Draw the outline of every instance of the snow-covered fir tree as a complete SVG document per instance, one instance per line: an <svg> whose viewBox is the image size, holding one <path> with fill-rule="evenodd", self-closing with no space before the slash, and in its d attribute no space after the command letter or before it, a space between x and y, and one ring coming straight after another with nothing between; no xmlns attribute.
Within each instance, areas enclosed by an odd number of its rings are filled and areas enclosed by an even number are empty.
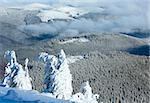
<svg viewBox="0 0 150 103"><path fill-rule="evenodd" d="M92 92L92 88L90 86L88 81L83 83L82 84L80 88L80 92L75 94L75 95L72 96L71 101L75 102L76 103L98 103L97 100L99 97L99 95L97 94L93 94Z"/></svg>
<svg viewBox="0 0 150 103"><path fill-rule="evenodd" d="M69 99L72 95L72 90L73 92L72 85L72 76L70 72L66 57L66 56L63 50L61 50L58 56L50 55L49 55L46 53L41 53L39 57L40 60L44 60L43 61L45 64L45 71L44 84L45 88L44 86L44 91L47 92L52 93L52 94L55 98L62 99Z"/></svg>
<svg viewBox="0 0 150 103"><path fill-rule="evenodd" d="M29 75L28 70L27 63L28 65L28 59L25 60L25 69L23 69L23 66L17 62L15 51L6 51L4 57L7 59L8 63L5 68L5 72L3 82L2 84L7 87L15 87L21 89L28 90L32 90L32 88L31 79Z"/></svg>

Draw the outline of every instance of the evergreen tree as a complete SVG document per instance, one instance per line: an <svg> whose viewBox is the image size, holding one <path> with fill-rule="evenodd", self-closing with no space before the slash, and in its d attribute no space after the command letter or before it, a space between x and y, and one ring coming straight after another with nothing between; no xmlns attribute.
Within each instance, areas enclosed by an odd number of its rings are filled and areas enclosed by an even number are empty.
<svg viewBox="0 0 150 103"><path fill-rule="evenodd" d="M97 94L93 94L92 92L92 88L90 86L88 81L83 83L82 84L80 88L80 92L73 95L71 99L71 101L75 102L76 103L98 103L97 100L99 97L99 95Z"/></svg>
<svg viewBox="0 0 150 103"><path fill-rule="evenodd" d="M8 62L7 66L5 68L5 73L4 77L3 84L4 85L7 87L14 87L26 90L30 90L32 89L31 78L29 77L27 63L28 65L28 59L25 60L25 71L22 66L22 65L17 62L15 51L7 51L4 56L7 60Z"/></svg>
<svg viewBox="0 0 150 103"><path fill-rule="evenodd" d="M50 55L46 54L48 53L41 53L39 57L40 59L44 61L45 65L45 74L44 81L45 89L44 87L45 92L47 92L52 93L55 98L62 99L69 99L71 97L73 89L72 88L72 75L71 75L67 61L66 56L63 50L61 50L59 55L58 56Z"/></svg>

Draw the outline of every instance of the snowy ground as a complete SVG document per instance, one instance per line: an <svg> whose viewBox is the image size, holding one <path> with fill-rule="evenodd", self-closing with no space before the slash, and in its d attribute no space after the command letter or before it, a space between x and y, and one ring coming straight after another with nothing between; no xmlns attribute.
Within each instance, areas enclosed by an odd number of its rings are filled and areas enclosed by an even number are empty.
<svg viewBox="0 0 150 103"><path fill-rule="evenodd" d="M116 0L109 1L99 0L92 0L87 1L79 0L75 2L68 0L65 3L64 0L54 1L48 3L44 0L44 3L33 3L28 4L25 0L23 5L19 0L16 1L21 5L14 4L10 1L6 0L1 0L0 3L1 7L0 8L0 76L2 80L3 69L6 62L3 57L5 50L15 50L17 54L19 63L23 64L25 58L29 57L31 61L29 65L30 70L30 74L34 80L33 85L34 89L40 91L42 90L43 70L43 64L37 61L37 55L41 52L47 52L51 54L56 54L62 49L64 49L67 55L73 77L73 85L74 93L79 91L80 83L86 80L89 80L94 92L100 94L100 101L107 102L107 103L111 101L115 98L123 98L129 103L148 103L150 91L149 84L150 71L149 68L149 40L150 28L148 8L149 1L147 0L140 1L134 0L122 0L124 1ZM8 3L11 2L11 5Z"/></svg>
<svg viewBox="0 0 150 103"><path fill-rule="evenodd" d="M59 53L60 49L64 49L67 55L67 58L69 62L69 67L73 76L73 85L74 93L79 92L79 88L81 83L88 80L92 86L94 93L100 94L100 100L98 101L108 102L114 98L123 98L130 103L134 102L137 103L141 102L143 97L143 102L147 103L149 96L149 83L148 84L149 78L149 57L145 55L147 55L149 51L149 47L145 47L144 52L139 48L147 44L145 41L120 34L103 33L98 36L97 35L83 37L89 40L88 42L77 42L61 44L59 43L63 41L71 40L74 38L67 38L59 40L60 39L54 39L38 43L32 44L32 47L26 46L23 47L21 46L14 49L16 51L19 62L23 64L26 57L29 57L30 61L29 66L29 72L31 76L34 81L33 83L33 87L35 90L42 91L43 75L44 71L43 64L38 61L36 56L41 52L44 51L48 52L50 54L55 54Z"/></svg>
<svg viewBox="0 0 150 103"><path fill-rule="evenodd" d="M21 90L10 88L8 88L0 87L0 103L69 103L69 101L60 100L49 97L44 94L40 94L39 92L35 91L29 91Z"/></svg>

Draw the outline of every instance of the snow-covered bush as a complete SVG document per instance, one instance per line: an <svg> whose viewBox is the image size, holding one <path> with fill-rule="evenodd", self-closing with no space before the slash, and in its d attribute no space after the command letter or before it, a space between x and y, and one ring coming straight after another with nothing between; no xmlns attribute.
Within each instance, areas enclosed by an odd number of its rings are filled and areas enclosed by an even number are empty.
<svg viewBox="0 0 150 103"><path fill-rule="evenodd" d="M15 51L6 51L4 57L7 59L8 63L5 68L5 72L3 82L2 84L7 87L15 87L21 89L28 90L32 90L31 78L30 77L28 72L28 68L27 65L29 60L27 58L25 61L25 69L23 69L23 66L17 62Z"/></svg>
<svg viewBox="0 0 150 103"><path fill-rule="evenodd" d="M52 93L53 97L60 99L69 99L72 95L72 90L73 92L72 85L72 76L69 69L68 63L66 57L66 56L63 50L61 50L58 56L50 55L46 53L41 53L39 57L39 59L43 61L45 64L44 87L44 91L47 92Z"/></svg>
<svg viewBox="0 0 150 103"><path fill-rule="evenodd" d="M92 92L92 88L90 86L88 81L83 83L82 84L80 90L80 92L75 94L75 95L72 96L71 101L72 101L76 103L98 103L97 100L99 97L99 95L97 94L93 94Z"/></svg>

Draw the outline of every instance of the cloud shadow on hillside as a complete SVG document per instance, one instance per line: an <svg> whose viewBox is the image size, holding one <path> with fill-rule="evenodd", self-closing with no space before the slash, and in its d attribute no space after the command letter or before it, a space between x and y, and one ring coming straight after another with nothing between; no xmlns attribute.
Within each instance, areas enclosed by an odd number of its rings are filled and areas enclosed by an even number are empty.
<svg viewBox="0 0 150 103"><path fill-rule="evenodd" d="M142 45L144 46L140 46L132 48L127 48L129 49L125 50L131 54L145 56L150 56L150 46L148 45Z"/></svg>

